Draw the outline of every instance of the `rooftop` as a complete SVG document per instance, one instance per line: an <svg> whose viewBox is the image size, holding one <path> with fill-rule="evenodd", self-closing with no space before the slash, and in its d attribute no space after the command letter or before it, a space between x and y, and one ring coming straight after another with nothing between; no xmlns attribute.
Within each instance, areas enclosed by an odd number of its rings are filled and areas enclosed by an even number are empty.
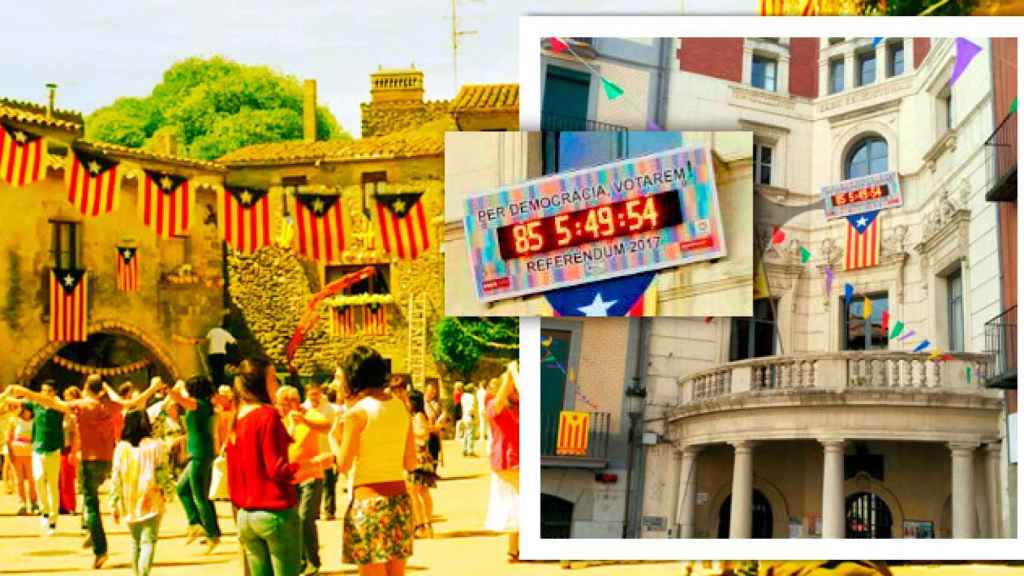
<svg viewBox="0 0 1024 576"><path fill-rule="evenodd" d="M97 152L123 159L162 162L180 166L219 171L225 171L224 166L217 162L194 159L157 153L139 148L133 148L115 144L83 138L75 140L75 146L80 147L88 151Z"/></svg>
<svg viewBox="0 0 1024 576"><path fill-rule="evenodd" d="M66 130L77 133L81 133L85 124L81 113L74 111L55 109L52 115L48 116L47 111L47 106L29 102L4 98L0 98L0 119L9 119L28 124Z"/></svg>
<svg viewBox="0 0 1024 576"><path fill-rule="evenodd" d="M462 87L452 103L451 108L452 113L477 112L518 112L519 102L519 84L470 84Z"/></svg>

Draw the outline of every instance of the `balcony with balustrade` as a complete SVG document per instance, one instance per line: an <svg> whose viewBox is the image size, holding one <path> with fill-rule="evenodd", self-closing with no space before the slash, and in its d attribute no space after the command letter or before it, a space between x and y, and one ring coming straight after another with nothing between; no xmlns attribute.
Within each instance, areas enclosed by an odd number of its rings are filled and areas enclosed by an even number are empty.
<svg viewBox="0 0 1024 576"><path fill-rule="evenodd" d="M541 415L541 463L543 467L601 469L608 466L609 433L611 414L604 412L589 412L589 425L581 432L586 435L586 442L568 442L559 435L569 432L560 425L560 413ZM572 447L567 447L567 444L576 444Z"/></svg>
<svg viewBox="0 0 1024 576"><path fill-rule="evenodd" d="M1000 393L985 386L993 366L991 354L952 353L947 360L929 360L929 354L891 351L845 351L837 352L765 357L733 362L679 378L679 402L669 421L680 428L674 436L694 444L770 439L813 439L831 436L885 440L952 441L959 439L973 441L996 433L991 416L1001 408Z"/></svg>

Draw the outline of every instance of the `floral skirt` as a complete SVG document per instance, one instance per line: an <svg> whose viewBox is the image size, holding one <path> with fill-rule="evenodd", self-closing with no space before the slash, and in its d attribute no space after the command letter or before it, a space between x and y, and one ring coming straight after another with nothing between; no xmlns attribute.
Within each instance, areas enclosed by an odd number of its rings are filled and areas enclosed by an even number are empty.
<svg viewBox="0 0 1024 576"><path fill-rule="evenodd" d="M377 496L354 499L350 504L344 519L342 561L351 564L362 565L404 559L410 557L413 551L413 512L411 499L407 492L389 497Z"/></svg>
<svg viewBox="0 0 1024 576"><path fill-rule="evenodd" d="M417 467L409 473L409 479L410 483L417 485L425 486L429 488L435 488L438 477L434 460L425 443L424 445L417 447Z"/></svg>

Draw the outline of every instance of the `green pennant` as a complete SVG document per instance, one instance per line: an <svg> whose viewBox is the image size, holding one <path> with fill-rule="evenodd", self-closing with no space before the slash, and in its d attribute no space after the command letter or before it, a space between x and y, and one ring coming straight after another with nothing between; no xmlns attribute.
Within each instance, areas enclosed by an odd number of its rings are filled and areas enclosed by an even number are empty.
<svg viewBox="0 0 1024 576"><path fill-rule="evenodd" d="M970 365L968 365L965 367L967 383L971 385L972 379L972 369Z"/></svg>
<svg viewBox="0 0 1024 576"><path fill-rule="evenodd" d="M889 339L896 338L903 331L904 325L902 321L897 321L890 332Z"/></svg>
<svg viewBox="0 0 1024 576"><path fill-rule="evenodd" d="M1010 108L1009 109L1009 114L1013 114L1017 112L1017 108L1018 102L1017 98L1015 97L1011 104Z"/></svg>
<svg viewBox="0 0 1024 576"><path fill-rule="evenodd" d="M801 246L800 251L801 263L806 263L811 259L811 254L805 247Z"/></svg>
<svg viewBox="0 0 1024 576"><path fill-rule="evenodd" d="M606 79L602 78L602 82L606 95L609 100L614 100L624 94L624 92L622 88Z"/></svg>

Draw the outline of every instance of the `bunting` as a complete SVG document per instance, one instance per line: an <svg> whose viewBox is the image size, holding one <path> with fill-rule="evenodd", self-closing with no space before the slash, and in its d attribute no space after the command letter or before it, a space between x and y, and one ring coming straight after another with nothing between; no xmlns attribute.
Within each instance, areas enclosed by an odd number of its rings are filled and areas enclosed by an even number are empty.
<svg viewBox="0 0 1024 576"><path fill-rule="evenodd" d="M155 232L159 237L168 238L187 234L191 224L192 216L193 194L188 180L182 176L147 170L143 170L143 177L140 187L139 214L144 224Z"/></svg>
<svg viewBox="0 0 1024 576"><path fill-rule="evenodd" d="M116 247L117 289L124 292L134 292L138 290L138 263L137 248L131 247Z"/></svg>
<svg viewBox="0 0 1024 576"><path fill-rule="evenodd" d="M222 193L221 205L223 209L220 219L222 236L225 242L240 253L252 253L260 248L271 244L269 195L267 189L225 187Z"/></svg>
<svg viewBox="0 0 1024 576"><path fill-rule="evenodd" d="M372 303L363 306L363 333L367 335L378 336L388 335L387 310L387 306L377 303Z"/></svg>
<svg viewBox="0 0 1024 576"><path fill-rule="evenodd" d="M86 271L82 269L70 269L52 268L50 274L50 311L49 340L54 341L85 341L87 337L87 304L88 300Z"/></svg>
<svg viewBox="0 0 1024 576"><path fill-rule="evenodd" d="M42 135L36 134L0 123L0 177L9 184L15 186L22 186L35 183L45 176L46 142Z"/></svg>
<svg viewBox="0 0 1024 576"><path fill-rule="evenodd" d="M109 159L83 152L72 147L67 156L68 165L65 169L65 179L69 202L76 206L81 215L94 217L109 213L118 207L122 176L119 163Z"/></svg>
<svg viewBox="0 0 1024 576"><path fill-rule="evenodd" d="M401 259L414 259L430 248L429 227L422 201L423 192L408 192L383 194L375 196L379 232L384 251Z"/></svg>
<svg viewBox="0 0 1024 576"><path fill-rule="evenodd" d="M340 196L334 195L306 194L296 193L294 208L298 240L298 253L304 257L326 263L338 260L345 248L343 214L343 203Z"/></svg>

